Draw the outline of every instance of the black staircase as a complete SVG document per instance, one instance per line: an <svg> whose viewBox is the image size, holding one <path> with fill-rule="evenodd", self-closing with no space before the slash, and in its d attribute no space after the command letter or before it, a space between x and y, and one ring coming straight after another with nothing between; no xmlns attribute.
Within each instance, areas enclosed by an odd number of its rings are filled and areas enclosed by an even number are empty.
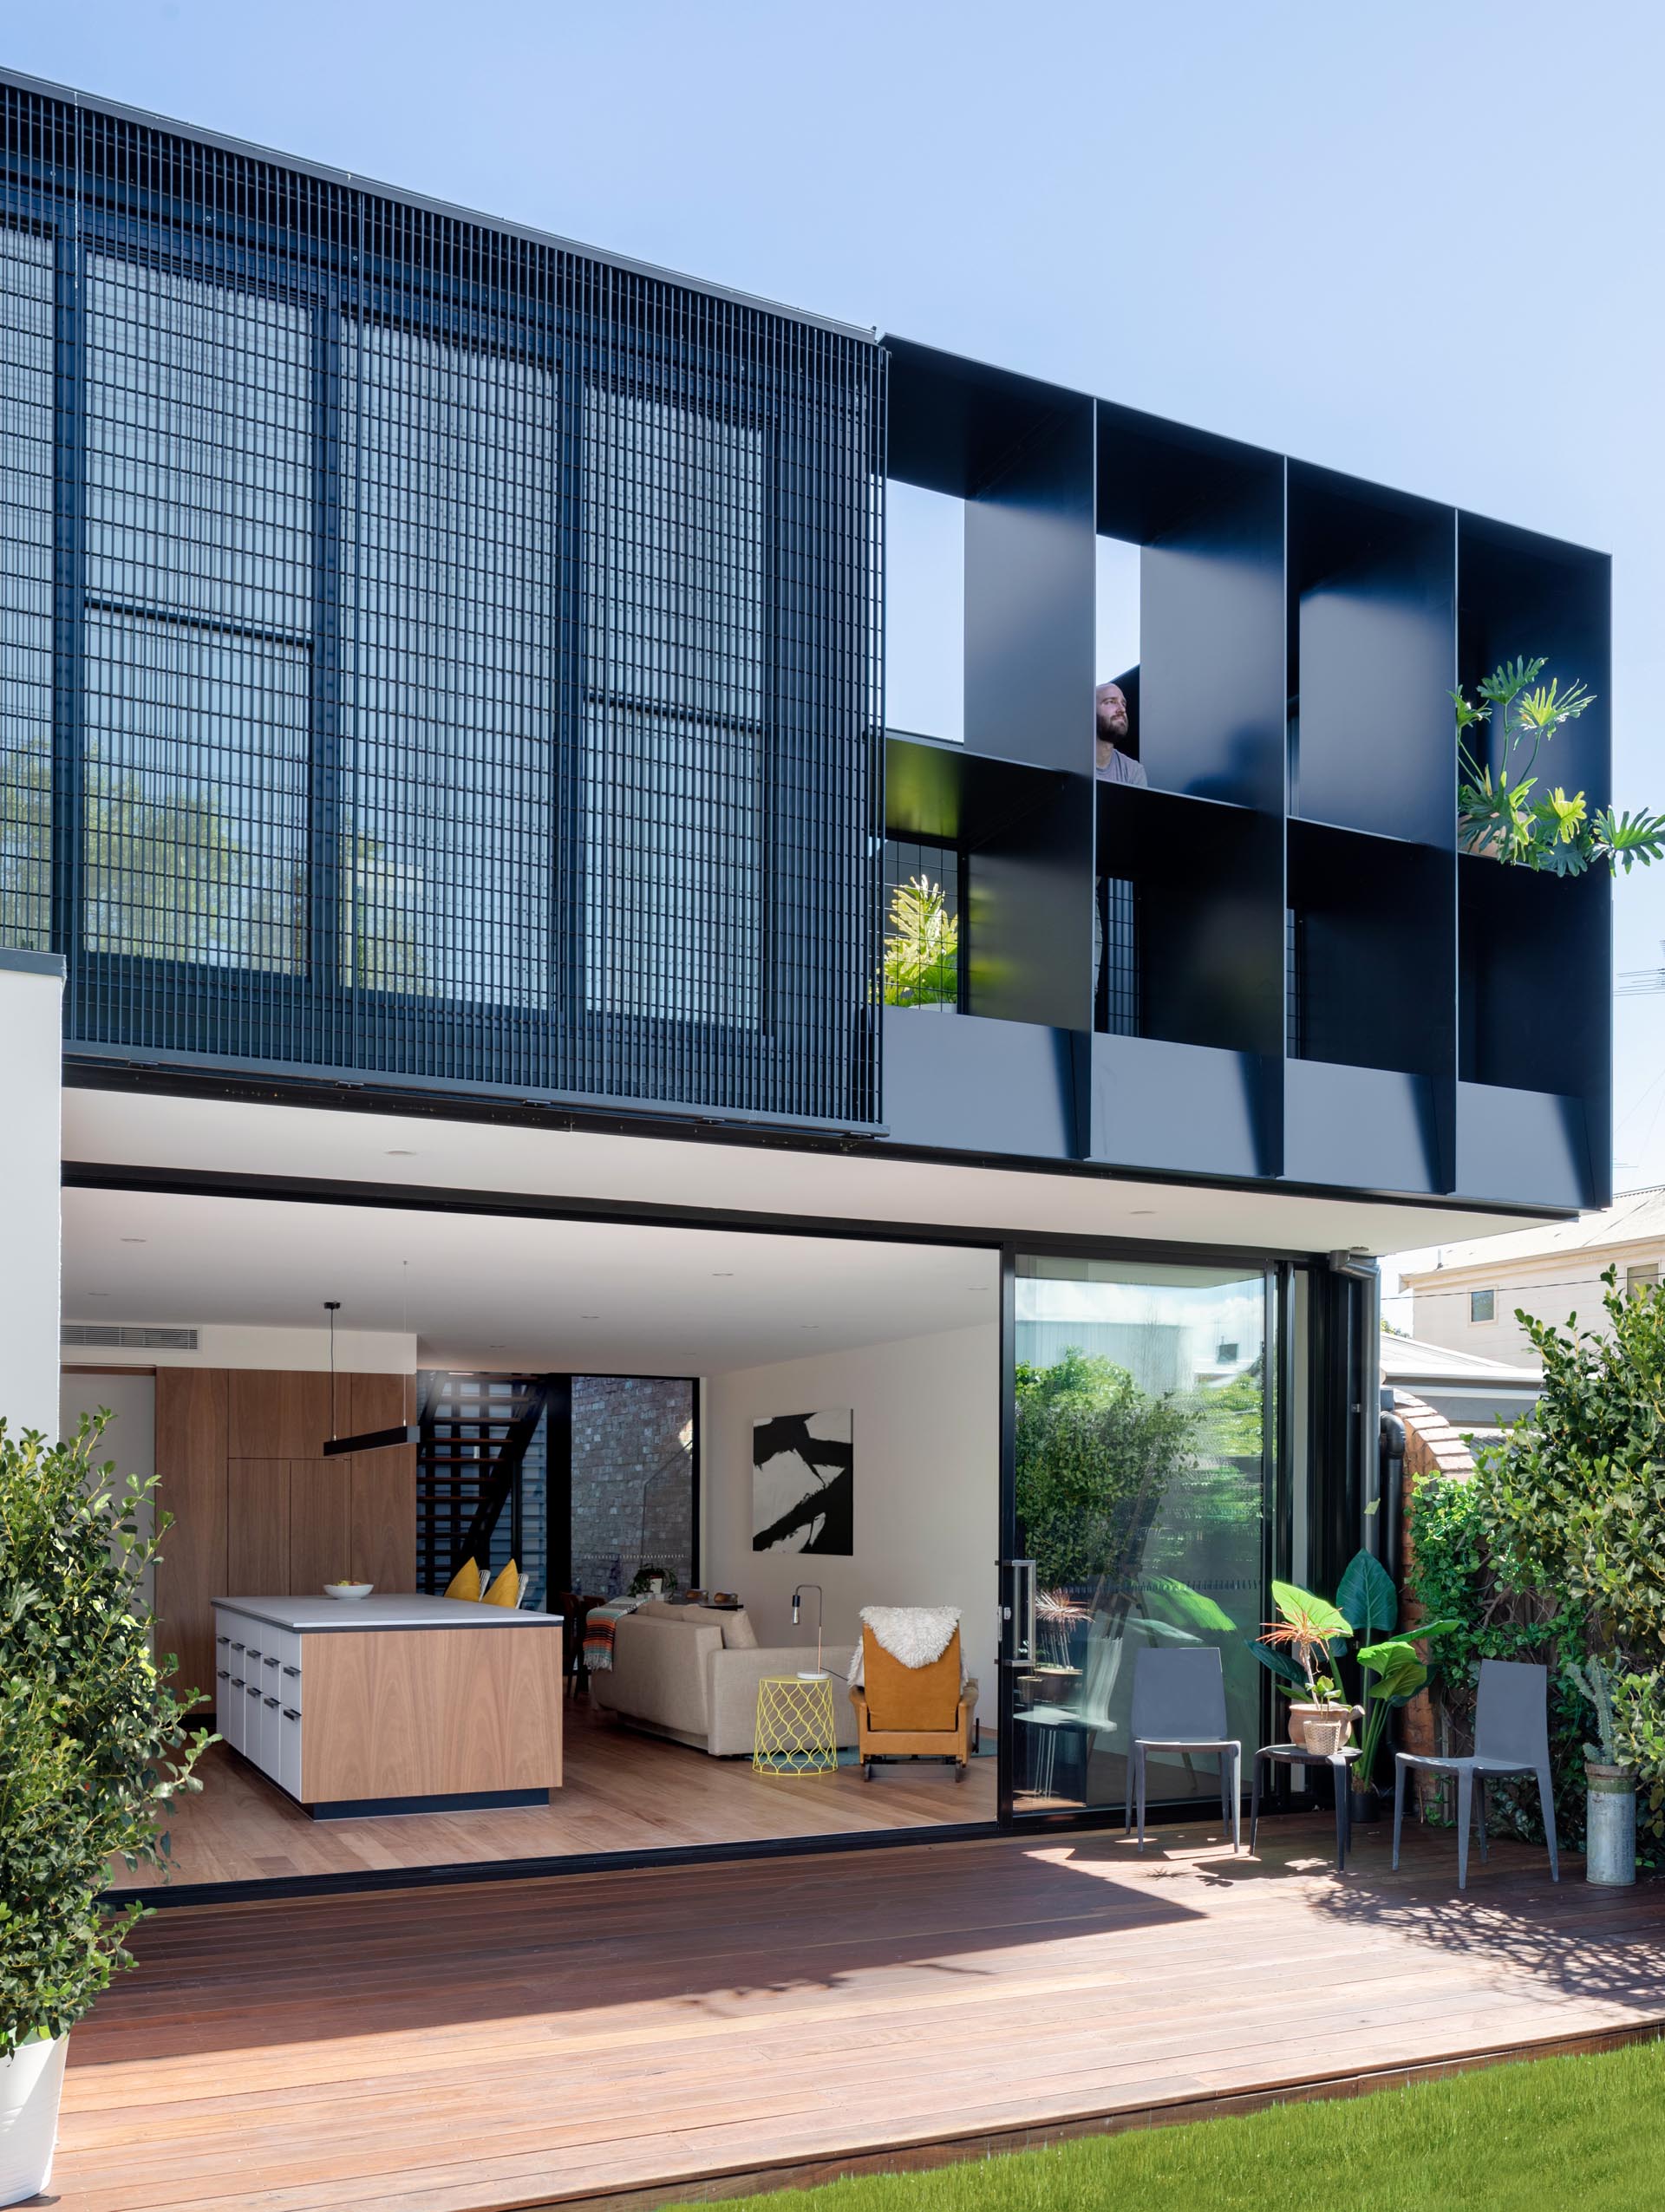
<svg viewBox="0 0 1665 2212"><path fill-rule="evenodd" d="M552 1393L565 1378L440 1372L432 1373L419 1411L416 1480L418 1582L424 1590L442 1590L467 1558L473 1557L484 1570L490 1565L493 1539L506 1507L510 1517L509 1554L524 1565L521 1471Z"/></svg>

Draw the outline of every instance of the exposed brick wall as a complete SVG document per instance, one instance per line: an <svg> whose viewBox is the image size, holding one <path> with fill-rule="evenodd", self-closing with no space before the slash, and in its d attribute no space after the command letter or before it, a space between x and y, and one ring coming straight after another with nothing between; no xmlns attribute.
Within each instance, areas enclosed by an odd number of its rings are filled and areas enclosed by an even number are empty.
<svg viewBox="0 0 1665 2212"><path fill-rule="evenodd" d="M1431 1406L1403 1392L1395 1392L1394 1407L1407 1431L1401 1482L1402 1546L1403 1573L1408 1583L1415 1556L1414 1490L1417 1480L1430 1474L1458 1480L1472 1478L1475 1471L1472 1455L1459 1432ZM1424 1690L1404 1708L1400 1718L1400 1745L1407 1752L1427 1755L1440 1752L1439 1723L1433 1700ZM1439 1785L1429 1778L1416 1777L1418 1797L1426 1798ZM1407 1601L1407 1620L1413 1624L1422 1609Z"/></svg>
<svg viewBox="0 0 1665 2212"><path fill-rule="evenodd" d="M691 1456L692 1386L685 1382L650 1378L573 1377L571 1543L575 1582L579 1590L610 1595L627 1587L643 1561L671 1569L684 1589L692 1582Z"/></svg>

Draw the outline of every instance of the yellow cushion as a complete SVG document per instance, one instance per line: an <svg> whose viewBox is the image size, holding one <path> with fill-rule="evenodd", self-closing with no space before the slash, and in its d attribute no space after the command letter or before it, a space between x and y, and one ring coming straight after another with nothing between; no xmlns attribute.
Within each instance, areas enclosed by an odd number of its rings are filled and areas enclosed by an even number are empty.
<svg viewBox="0 0 1665 2212"><path fill-rule="evenodd" d="M452 1579L444 1593L445 1597L475 1602L481 1598L480 1574L477 1562L470 1556Z"/></svg>
<svg viewBox="0 0 1665 2212"><path fill-rule="evenodd" d="M508 1609L516 1609L519 1602L520 1583L516 1563L511 1559L494 1578L484 1595L483 1603Z"/></svg>

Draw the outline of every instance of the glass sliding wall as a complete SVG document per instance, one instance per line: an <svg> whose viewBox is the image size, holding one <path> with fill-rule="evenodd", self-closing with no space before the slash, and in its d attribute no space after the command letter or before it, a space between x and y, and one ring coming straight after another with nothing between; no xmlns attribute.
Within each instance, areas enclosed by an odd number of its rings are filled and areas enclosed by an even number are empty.
<svg viewBox="0 0 1665 2212"><path fill-rule="evenodd" d="M1020 1813L1122 1807L1134 1680L1141 1654L1208 1645L1221 1652L1229 1734L1243 1741L1245 1768L1259 1738L1262 1672L1244 1646L1263 1619L1273 1459L1269 1347L1273 1306L1267 1271L1235 1267L1020 1256L1015 1279L1015 1556L1035 1563L1036 1631L1034 1662L1004 1670L1012 1706L1013 1808ZM1207 1755L1160 1754L1149 1761L1149 1800L1218 1802L1218 1762Z"/></svg>

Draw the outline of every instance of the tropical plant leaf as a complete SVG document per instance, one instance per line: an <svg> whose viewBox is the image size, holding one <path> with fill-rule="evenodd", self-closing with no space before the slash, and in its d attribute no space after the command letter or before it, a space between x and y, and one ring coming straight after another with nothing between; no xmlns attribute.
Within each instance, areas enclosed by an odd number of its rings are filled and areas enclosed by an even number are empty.
<svg viewBox="0 0 1665 2212"><path fill-rule="evenodd" d="M1270 1585L1272 1601L1282 1619L1292 1624L1305 1621L1324 1637L1347 1636L1352 1634L1352 1623L1335 1604L1296 1585L1274 1579Z"/></svg>
<svg viewBox="0 0 1665 2212"><path fill-rule="evenodd" d="M1257 1641L1245 1640L1245 1647L1264 1667L1283 1683L1290 1685L1304 1693L1308 1687L1306 1677L1299 1665L1283 1650L1272 1648Z"/></svg>
<svg viewBox="0 0 1665 2212"><path fill-rule="evenodd" d="M1368 1640L1393 1631L1398 1624L1398 1595L1392 1576L1378 1559L1361 1549L1355 1554L1342 1574L1336 1592L1336 1604L1359 1637Z"/></svg>

